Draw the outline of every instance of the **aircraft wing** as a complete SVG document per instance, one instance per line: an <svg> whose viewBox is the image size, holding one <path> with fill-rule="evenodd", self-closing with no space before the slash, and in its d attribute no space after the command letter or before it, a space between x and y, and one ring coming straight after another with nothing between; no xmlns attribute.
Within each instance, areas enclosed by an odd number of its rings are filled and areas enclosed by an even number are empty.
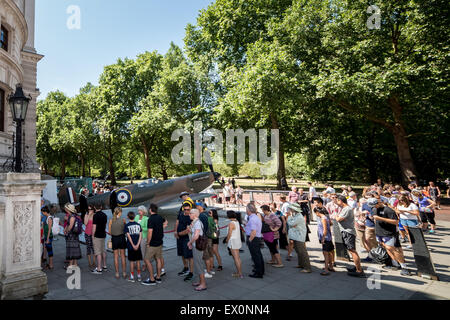
<svg viewBox="0 0 450 320"><path fill-rule="evenodd" d="M177 210L181 207L182 203L182 202L179 197L177 197L172 200L171 200L158 204L161 211L168 211ZM199 193L195 194L190 194L189 196L194 202L198 200L200 200L214 196L215 196L215 194L207 193Z"/></svg>

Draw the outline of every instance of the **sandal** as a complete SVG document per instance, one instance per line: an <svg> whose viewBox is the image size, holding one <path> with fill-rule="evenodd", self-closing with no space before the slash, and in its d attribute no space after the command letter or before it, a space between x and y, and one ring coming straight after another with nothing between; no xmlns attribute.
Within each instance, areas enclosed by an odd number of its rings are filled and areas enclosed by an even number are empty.
<svg viewBox="0 0 450 320"><path fill-rule="evenodd" d="M331 274L328 272L324 271L320 273L320 275L325 276L327 276Z"/></svg>
<svg viewBox="0 0 450 320"><path fill-rule="evenodd" d="M123 272L125 273L122 274L124 279L127 279L127 273Z"/></svg>
<svg viewBox="0 0 450 320"><path fill-rule="evenodd" d="M120 276L118 272L115 273L115 278L118 279L120 278Z"/></svg>
<svg viewBox="0 0 450 320"><path fill-rule="evenodd" d="M223 267L222 266L218 266L217 271L222 271L223 269Z"/></svg>
<svg viewBox="0 0 450 320"><path fill-rule="evenodd" d="M200 283L192 283L192 286L196 287L200 286Z"/></svg>
<svg viewBox="0 0 450 320"><path fill-rule="evenodd" d="M203 288L199 286L195 288L195 291L203 291L208 289L205 287Z"/></svg>

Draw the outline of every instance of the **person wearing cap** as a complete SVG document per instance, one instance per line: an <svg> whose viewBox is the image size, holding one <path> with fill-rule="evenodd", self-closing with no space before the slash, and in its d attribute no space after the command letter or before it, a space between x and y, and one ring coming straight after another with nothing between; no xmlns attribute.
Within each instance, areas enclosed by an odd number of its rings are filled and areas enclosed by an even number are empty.
<svg viewBox="0 0 450 320"><path fill-rule="evenodd" d="M373 218L375 222L375 229L378 242L384 247L391 258L394 265L399 263L401 268L401 275L408 276L410 273L406 264L401 246L397 229L398 223L398 217L396 212L392 209L385 205L379 200L375 198L372 198L367 201L368 205L372 208ZM386 266L382 268L390 269L391 268ZM396 266L392 267L396 269Z"/></svg>
<svg viewBox="0 0 450 320"><path fill-rule="evenodd" d="M357 196L355 192L352 191L348 193L347 203L352 209L356 209L358 206L358 201Z"/></svg>
<svg viewBox="0 0 450 320"><path fill-rule="evenodd" d="M82 255L81 256L81 251L79 239L79 235L73 232L73 230L77 216L77 212L73 204L67 203L64 208L66 212L69 216L66 227L65 226L64 232L66 239L66 259L69 263L68 269L72 266L77 266L77 260L81 259Z"/></svg>
<svg viewBox="0 0 450 320"><path fill-rule="evenodd" d="M183 202L181 207L179 211L181 212L183 211L183 207L185 203L187 203L191 206L191 210L194 206L194 201L189 197L189 193L187 192L182 192L180 195L180 197Z"/></svg>
<svg viewBox="0 0 450 320"><path fill-rule="evenodd" d="M346 197L342 195L337 195L337 205L342 209L335 217L336 222L337 222L342 236L343 242L345 246L352 256L355 268L348 268L348 275L358 277L365 277L364 271L361 266L360 258L356 249L356 234L354 216L353 210L347 203Z"/></svg>
<svg viewBox="0 0 450 320"><path fill-rule="evenodd" d="M301 206L297 203L293 203L289 205L289 209L287 215L287 224L289 225L289 229L288 233L289 239L293 241L295 250L297 254L298 258L298 263L297 268L301 268L300 273L312 273L311 266L309 256L307 251L305 241L306 243L307 229L306 222L302 214L302 210Z"/></svg>

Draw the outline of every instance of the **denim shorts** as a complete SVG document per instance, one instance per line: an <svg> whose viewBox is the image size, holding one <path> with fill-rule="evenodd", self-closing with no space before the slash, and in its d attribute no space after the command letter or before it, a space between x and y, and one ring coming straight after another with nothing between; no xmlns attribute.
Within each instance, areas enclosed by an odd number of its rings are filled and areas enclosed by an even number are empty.
<svg viewBox="0 0 450 320"><path fill-rule="evenodd" d="M409 227L416 227L418 225L418 221L417 220L409 219L400 219L400 223L404 226Z"/></svg>
<svg viewBox="0 0 450 320"><path fill-rule="evenodd" d="M377 241L391 247L394 247L396 243L396 237L383 237L377 236Z"/></svg>

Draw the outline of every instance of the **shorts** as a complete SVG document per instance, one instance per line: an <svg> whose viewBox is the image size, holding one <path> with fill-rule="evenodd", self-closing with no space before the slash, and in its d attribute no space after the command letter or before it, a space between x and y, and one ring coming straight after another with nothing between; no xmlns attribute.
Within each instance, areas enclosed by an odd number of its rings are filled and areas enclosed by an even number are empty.
<svg viewBox="0 0 450 320"><path fill-rule="evenodd" d="M419 225L417 224L419 224L417 220L409 219L400 219L400 223L404 226L409 227L415 227Z"/></svg>
<svg viewBox="0 0 450 320"><path fill-rule="evenodd" d="M177 240L177 255L180 256L181 256L186 259L190 259L193 258L193 254L192 250L188 248L188 246L189 238L180 238L178 239Z"/></svg>
<svg viewBox="0 0 450 320"><path fill-rule="evenodd" d="M368 245L370 249L374 248L378 246L378 243L376 238L375 229L370 227L368 227L366 226L365 232L365 236L366 242Z"/></svg>
<svg viewBox="0 0 450 320"><path fill-rule="evenodd" d="M356 229L357 236L360 241L361 246L363 246L363 243L366 242L365 229L364 231Z"/></svg>
<svg viewBox="0 0 450 320"><path fill-rule="evenodd" d="M93 237L94 236L85 234L85 238L86 248L87 255L90 255L94 253L93 242Z"/></svg>
<svg viewBox="0 0 450 320"><path fill-rule="evenodd" d="M324 243L322 245L322 251L327 252L331 252L335 249L334 245L332 241L324 241Z"/></svg>
<svg viewBox="0 0 450 320"><path fill-rule="evenodd" d="M274 241L272 242L264 241L267 246L268 247L270 252L272 255L277 254L279 253L277 249L278 241L278 239L274 239Z"/></svg>
<svg viewBox="0 0 450 320"><path fill-rule="evenodd" d="M421 210L420 215L420 217L422 222L425 223L436 224L435 219L435 215L434 211L428 213L426 212L422 212Z"/></svg>
<svg viewBox="0 0 450 320"><path fill-rule="evenodd" d="M341 231L342 238L345 246L348 250L356 250L356 236L350 233L343 231Z"/></svg>
<svg viewBox="0 0 450 320"><path fill-rule="evenodd" d="M93 239L94 255L102 255L100 254L106 253L105 244L105 238L98 238L94 237Z"/></svg>
<svg viewBox="0 0 450 320"><path fill-rule="evenodd" d="M212 239L212 244L214 245L218 245L219 243L219 238L215 238L217 239Z"/></svg>
<svg viewBox="0 0 450 320"><path fill-rule="evenodd" d="M112 243L112 249L114 250L125 249L127 248L127 244L124 235L121 235L117 236L113 236L111 237Z"/></svg>
<svg viewBox="0 0 450 320"><path fill-rule="evenodd" d="M398 224L398 227L400 231L405 231L404 227L401 221L401 219Z"/></svg>
<svg viewBox="0 0 450 320"><path fill-rule="evenodd" d="M400 240L399 242L398 236L386 237L377 236L377 238L378 242L383 243L387 246L394 247L401 247Z"/></svg>
<svg viewBox="0 0 450 320"><path fill-rule="evenodd" d="M139 248L136 250L128 248L128 260L133 262L136 261L141 261L143 260L142 255L141 249Z"/></svg>
<svg viewBox="0 0 450 320"><path fill-rule="evenodd" d="M47 251L48 257L53 257L53 248L52 246L53 238L49 238L49 242L47 245L46 240L45 238L44 243L44 244Z"/></svg>
<svg viewBox="0 0 450 320"><path fill-rule="evenodd" d="M161 259L162 257L162 244L161 246L155 247L149 246L146 248L145 257L144 259L149 261L152 262L154 258L155 259Z"/></svg>
<svg viewBox="0 0 450 320"><path fill-rule="evenodd" d="M208 238L206 249L203 252L203 260L207 260L213 257L214 255L213 248L212 239Z"/></svg>

